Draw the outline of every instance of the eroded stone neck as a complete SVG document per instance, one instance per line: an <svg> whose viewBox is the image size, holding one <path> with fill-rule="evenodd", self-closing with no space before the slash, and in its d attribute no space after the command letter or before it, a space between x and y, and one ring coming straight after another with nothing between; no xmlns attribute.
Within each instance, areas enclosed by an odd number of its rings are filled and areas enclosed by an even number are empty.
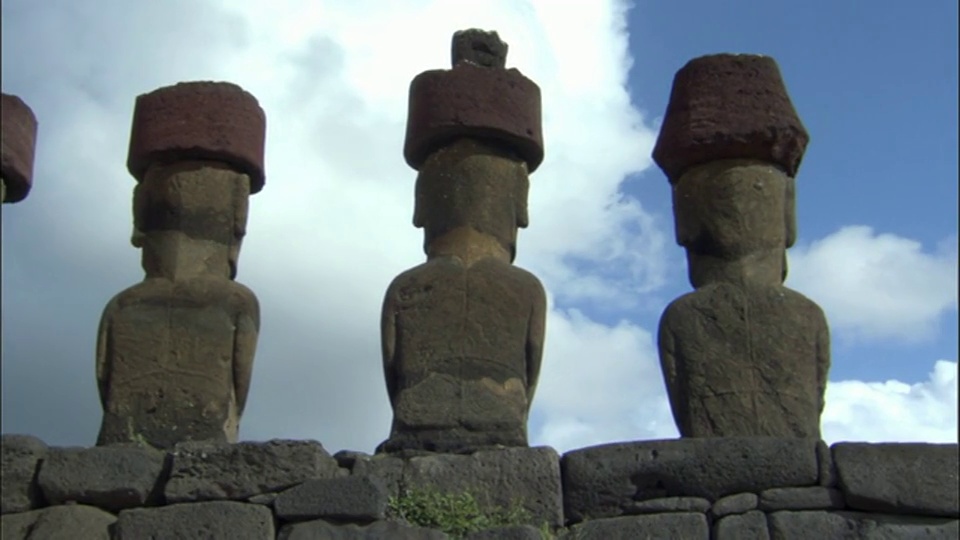
<svg viewBox="0 0 960 540"><path fill-rule="evenodd" d="M687 250L688 272L691 285L695 288L700 288L707 285L721 283L728 283L743 287L757 286L761 287L782 285L785 276L784 268L785 258L783 249L772 249L747 254L737 259L731 260L703 254Z"/></svg>
<svg viewBox="0 0 960 540"><path fill-rule="evenodd" d="M161 278L173 281L182 281L201 277L231 279L233 273L230 246L210 240L192 238L179 231L150 231L135 238L134 242L139 243L142 250L142 266L148 278Z"/></svg>
<svg viewBox="0 0 960 540"><path fill-rule="evenodd" d="M441 257L456 257L468 268L482 259L493 258L507 263L511 263L511 256L509 252L495 236L477 231L471 227L463 225L433 240L427 247L428 261Z"/></svg>

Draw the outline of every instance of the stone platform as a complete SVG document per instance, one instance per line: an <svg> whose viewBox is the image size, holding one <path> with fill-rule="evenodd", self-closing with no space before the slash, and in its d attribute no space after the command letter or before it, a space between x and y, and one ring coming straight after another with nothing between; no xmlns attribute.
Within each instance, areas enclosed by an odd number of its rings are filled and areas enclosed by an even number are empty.
<svg viewBox="0 0 960 540"><path fill-rule="evenodd" d="M30 435L2 436L2 536L5 540L53 538L96 539L327 539L437 539L457 537L404 521L396 513L396 502L411 493L470 494L482 512L514 509L514 524L465 534L472 539L608 538L761 539L958 538L958 444L886 444L840 443L830 447L814 439L750 438L688 439L615 443L572 451L562 456L549 447L484 450L467 455L416 453L372 456L347 450L331 456L319 442L279 440L220 445L185 442L168 453L131 445L88 448L50 447Z"/></svg>

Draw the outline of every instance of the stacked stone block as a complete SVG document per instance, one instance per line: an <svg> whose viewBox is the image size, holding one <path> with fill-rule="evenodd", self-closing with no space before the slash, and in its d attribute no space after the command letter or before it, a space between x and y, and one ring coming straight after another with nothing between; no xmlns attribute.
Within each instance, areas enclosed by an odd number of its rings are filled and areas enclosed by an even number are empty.
<svg viewBox="0 0 960 540"><path fill-rule="evenodd" d="M96 373L104 415L97 444L137 443L168 449L180 442L195 440L235 442L249 387L259 327L259 305L253 292L234 281L248 210L248 196L262 189L265 116L253 95L230 83L193 82L174 85L137 97L127 166L138 182L134 194L134 246L141 249L145 280L115 296L105 308L100 324L96 355Z"/></svg>
<svg viewBox="0 0 960 540"><path fill-rule="evenodd" d="M27 197L32 185L33 170L37 131L37 120L31 109L18 97L2 93L0 107L0 114L2 114L2 139L0 139L0 203L16 203Z"/></svg>
<svg viewBox="0 0 960 540"><path fill-rule="evenodd" d="M782 284L786 277L786 250L796 239L794 181L808 137L790 101L774 59L765 56L724 54L693 59L676 74L667 110L653 156L671 183L678 244L686 249L690 281L696 290L673 301L661 316L658 338L660 359L673 414L682 437L789 436L818 438L830 361L829 328L820 306Z"/></svg>
<svg viewBox="0 0 960 540"><path fill-rule="evenodd" d="M498 446L526 446L528 413L538 379L543 346L546 305L544 289L535 276L513 265L518 228L527 227L528 176L543 160L539 87L515 69L504 69L507 47L495 33L470 30L454 34L452 49L453 69L422 72L411 83L404 155L409 165L418 170L414 225L423 229L427 262L400 274L387 289L382 310L382 341L385 378L394 416L390 437L378 449L387 452L410 450L461 452Z"/></svg>
<svg viewBox="0 0 960 540"><path fill-rule="evenodd" d="M559 538L671 538L698 539L909 538L954 539L958 533L958 445L839 443L830 448L815 439L758 437L689 439L617 443L575 450L560 456L550 448L511 448L460 455L423 453L413 456L341 452L332 457L318 442L273 440L263 443L182 443L165 452L132 445L86 448L53 448L30 436L4 435L0 444L2 467L0 534L6 540L51 538L70 533L73 538L135 539L144 538L246 538L440 539L450 537L441 531L408 523L391 510L391 499L418 490L473 495L484 512L518 503L526 510L524 522L473 533L466 538L540 538L544 532Z"/></svg>

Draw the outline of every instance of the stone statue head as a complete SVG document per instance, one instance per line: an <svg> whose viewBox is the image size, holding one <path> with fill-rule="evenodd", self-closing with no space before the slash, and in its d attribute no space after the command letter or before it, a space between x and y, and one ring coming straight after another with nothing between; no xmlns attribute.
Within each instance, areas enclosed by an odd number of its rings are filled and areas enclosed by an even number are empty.
<svg viewBox="0 0 960 540"><path fill-rule="evenodd" d="M527 198L529 187L529 180L526 163L507 149L488 143L464 138L444 147L430 155L420 169L416 184L416 198L413 222L415 226L425 230L424 248L426 252L434 240L458 228L471 227L477 231L495 237L508 252L512 262L516 252L517 229L528 226Z"/></svg>
<svg viewBox="0 0 960 540"><path fill-rule="evenodd" d="M796 238L795 196L794 181L776 166L750 160L724 160L690 168L673 187L673 195L677 243L689 250L724 259L735 259L750 253L792 246Z"/></svg>
<svg viewBox="0 0 960 540"><path fill-rule="evenodd" d="M195 257L209 268L210 272L219 273L220 264L227 265L230 280L236 277L239 252L247 221L250 180L248 176L217 163L195 161L155 166L149 169L134 191L134 232L131 241L134 246L143 249L143 266L148 275L158 272L161 264L171 264L170 257Z"/></svg>

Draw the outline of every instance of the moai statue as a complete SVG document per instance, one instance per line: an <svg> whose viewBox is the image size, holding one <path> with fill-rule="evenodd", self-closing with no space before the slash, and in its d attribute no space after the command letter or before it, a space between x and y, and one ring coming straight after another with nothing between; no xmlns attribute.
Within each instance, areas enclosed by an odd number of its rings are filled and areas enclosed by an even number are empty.
<svg viewBox="0 0 960 540"><path fill-rule="evenodd" d="M0 170L0 200L4 203L15 203L25 199L31 189L37 129L37 121L31 109L18 97L2 93L2 103L0 107L2 118L2 170Z"/></svg>
<svg viewBox="0 0 960 540"><path fill-rule="evenodd" d="M100 324L96 358L96 373L104 414L97 445L137 442L164 449L186 440L236 442L239 422L247 398L259 328L259 306L254 293L234 280L248 212L248 196L264 187L265 115L252 95L230 83L190 82L163 88L136 98L127 166L138 182L134 192L134 246L142 249L144 281L118 294L106 307Z"/></svg>
<svg viewBox="0 0 960 540"><path fill-rule="evenodd" d="M408 121L404 152L407 163L418 172L413 225L424 230L426 262L399 275L387 289L382 312L382 349L386 383L394 414L391 437L378 447L379 452L410 450L465 452L484 447L527 445L527 418L539 374L544 336L546 303L543 287L533 274L513 266L518 228L528 225L527 206L529 176L543 160L539 87L515 69L504 69L507 47L494 32L467 30L453 36L453 69L422 72L411 82Z"/></svg>
<svg viewBox="0 0 960 540"><path fill-rule="evenodd" d="M796 240L794 181L808 138L789 98L774 59L755 55L716 55L694 59L676 74L667 110L653 156L672 184L677 243L686 249L690 282L696 290L671 302L661 318L658 338L661 363L675 421L683 437L773 436L818 438L830 359L828 325L819 305L782 284L786 277L785 252Z"/></svg>

